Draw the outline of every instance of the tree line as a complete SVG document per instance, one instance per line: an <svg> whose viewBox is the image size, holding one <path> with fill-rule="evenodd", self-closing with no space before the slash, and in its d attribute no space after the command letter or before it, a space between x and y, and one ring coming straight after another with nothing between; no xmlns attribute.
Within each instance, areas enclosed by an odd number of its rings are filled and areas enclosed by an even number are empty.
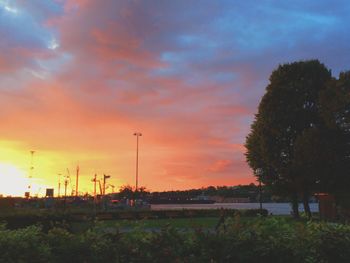
<svg viewBox="0 0 350 263"><path fill-rule="evenodd" d="M142 198L146 200L163 199L178 199L182 200L195 198L201 195L210 197L217 196L227 198L249 198L250 202L259 202L259 198L260 192L259 186L252 183L247 185L225 186L210 186L201 188L184 190L163 191L159 191L151 192L144 187L140 187L136 193L135 189L131 186L126 185L120 188L119 192L115 194L115 197L120 199L125 198ZM288 197L284 196L278 196L273 194L269 186L263 185L261 190L262 194L262 202L289 202Z"/></svg>
<svg viewBox="0 0 350 263"><path fill-rule="evenodd" d="M302 201L306 213L311 216L308 200L315 193L329 193L333 195L338 203L346 204L349 200L347 193L350 185L350 72L341 72L338 77L332 77L331 70L317 60L309 60L280 65L271 75L265 93L262 98L250 132L246 139L246 159L258 180L271 189L275 194L288 196L291 200L294 217L299 217L298 202Z"/></svg>

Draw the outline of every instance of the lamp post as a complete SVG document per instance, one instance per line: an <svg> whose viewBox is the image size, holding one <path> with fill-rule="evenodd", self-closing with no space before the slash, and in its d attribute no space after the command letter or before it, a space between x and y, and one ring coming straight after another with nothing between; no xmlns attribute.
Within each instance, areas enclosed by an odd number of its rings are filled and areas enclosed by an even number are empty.
<svg viewBox="0 0 350 263"><path fill-rule="evenodd" d="M139 137L143 135L139 132L135 132L134 135L135 136L136 136L137 141L136 156L136 187L135 192L137 192L138 188L138 157L139 141Z"/></svg>
<svg viewBox="0 0 350 263"><path fill-rule="evenodd" d="M105 196L106 186L106 180L110 178L112 176L108 175L105 175L104 173L103 178L103 196Z"/></svg>

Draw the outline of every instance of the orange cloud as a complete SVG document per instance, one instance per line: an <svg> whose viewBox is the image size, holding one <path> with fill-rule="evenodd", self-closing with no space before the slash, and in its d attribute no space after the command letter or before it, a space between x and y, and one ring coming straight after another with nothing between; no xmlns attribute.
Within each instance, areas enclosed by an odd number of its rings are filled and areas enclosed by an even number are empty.
<svg viewBox="0 0 350 263"><path fill-rule="evenodd" d="M100 176L104 173L112 175L111 182L117 186L135 183L135 130L144 133L140 140L140 183L153 190L194 188L210 185L231 185L255 181L245 161L243 142L249 126L248 121L254 112L253 107L246 104L246 97L239 95L241 89L255 83L254 74L247 69L247 74L228 82L215 79L218 70L240 70L230 65L215 68L209 59L201 64L203 53L195 56L205 44L191 48L183 36L191 33L190 26L167 18L177 10L182 10L183 5L174 3L173 7L162 6L167 15L159 15L162 7L149 8L139 1L107 1L103 5L97 1L66 1L62 13L53 18L49 17L40 23L48 30L56 31L59 47L53 51L43 47L21 51L16 55L0 57L0 67L11 69L13 73L9 78L14 87L8 88L4 80L0 84L1 121L0 140L19 142L20 146L6 145L7 151L14 147L17 155L26 156L14 162L19 167L27 165L28 150L35 149L42 159L37 161L37 176L44 180L45 185L57 187L58 173L66 173L66 167L73 171L79 162L81 171L82 191L92 191L91 177L97 172ZM37 70L48 72L43 79L30 72ZM206 54L212 51L209 46ZM172 51L175 55L167 57Z"/></svg>

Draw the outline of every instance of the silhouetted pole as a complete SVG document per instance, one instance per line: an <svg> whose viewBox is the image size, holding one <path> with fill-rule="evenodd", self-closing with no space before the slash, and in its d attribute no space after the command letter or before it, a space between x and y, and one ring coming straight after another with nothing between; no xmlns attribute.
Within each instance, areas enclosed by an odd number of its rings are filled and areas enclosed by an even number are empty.
<svg viewBox="0 0 350 263"><path fill-rule="evenodd" d="M103 180L103 197L105 195L106 185L106 180L112 176L108 175L105 175L104 173Z"/></svg>
<svg viewBox="0 0 350 263"><path fill-rule="evenodd" d="M135 132L134 135L135 137L136 135L137 141L136 156L136 187L135 192L137 192L138 188L138 159L139 143L139 137L143 135L139 132Z"/></svg>
<svg viewBox="0 0 350 263"><path fill-rule="evenodd" d="M58 183L58 197L60 197L61 187L61 174L58 174L59 178Z"/></svg>
<svg viewBox="0 0 350 263"><path fill-rule="evenodd" d="M92 178L92 182L94 182L94 199L93 203L94 213L96 213L96 203L97 201L96 194L97 178L97 174L95 174L93 180Z"/></svg>
<svg viewBox="0 0 350 263"><path fill-rule="evenodd" d="M79 165L77 166L76 175L76 187L75 194L77 198L78 196L78 192L79 178Z"/></svg>
<svg viewBox="0 0 350 263"><path fill-rule="evenodd" d="M103 193L102 199L102 203L104 211L105 210L107 210L108 206L107 207L107 202L108 202L105 195L106 191L106 183L107 179L111 177L110 175L105 175L104 173L103 178L103 187L102 192L103 190L102 195Z"/></svg>
<svg viewBox="0 0 350 263"><path fill-rule="evenodd" d="M94 182L94 193L93 191L94 199L94 204L96 201L96 196L97 182L97 174L95 174L93 180L92 178L92 182Z"/></svg>
<svg viewBox="0 0 350 263"><path fill-rule="evenodd" d="M66 200L67 192L67 186L68 182L66 179L64 183L65 189L65 191L64 194Z"/></svg>
<svg viewBox="0 0 350 263"><path fill-rule="evenodd" d="M67 187L68 183L68 179L66 176L64 183L65 190L64 191L64 210L66 208L67 194Z"/></svg>
<svg viewBox="0 0 350 263"><path fill-rule="evenodd" d="M31 156L30 169L29 179L28 186L29 197L31 194L31 183L33 175L34 169L34 165L33 160L35 151L33 150L30 151Z"/></svg>

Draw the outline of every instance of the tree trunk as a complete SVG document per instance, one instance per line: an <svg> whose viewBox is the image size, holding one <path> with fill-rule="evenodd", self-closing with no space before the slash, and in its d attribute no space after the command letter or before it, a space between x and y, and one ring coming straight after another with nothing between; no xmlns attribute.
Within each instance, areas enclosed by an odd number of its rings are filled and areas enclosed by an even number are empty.
<svg viewBox="0 0 350 263"><path fill-rule="evenodd" d="M309 220L310 218L311 220L312 216L309 204L309 199L307 194L304 194L303 197L303 202L304 210Z"/></svg>
<svg viewBox="0 0 350 263"><path fill-rule="evenodd" d="M300 218L299 214L298 205L299 205L298 203L298 199L296 194L294 194L292 198L292 207L293 217L296 219Z"/></svg>

